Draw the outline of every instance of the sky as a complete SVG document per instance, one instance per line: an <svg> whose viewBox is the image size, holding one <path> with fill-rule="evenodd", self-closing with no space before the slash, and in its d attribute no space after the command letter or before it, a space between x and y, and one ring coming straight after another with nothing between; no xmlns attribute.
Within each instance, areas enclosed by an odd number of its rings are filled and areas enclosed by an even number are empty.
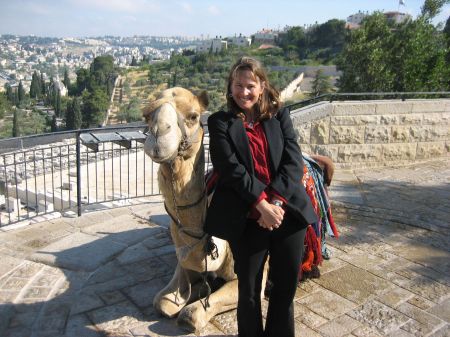
<svg viewBox="0 0 450 337"><path fill-rule="evenodd" d="M323 23L332 18L345 19L350 15L362 11L371 13L376 10L387 11L398 10L409 13L414 17L418 15L424 0L404 0L405 6L399 6L399 0L273 0L269 1L259 0L91 0L0 0L0 34L33 35L51 37L91 37L108 35L119 36L147 35L156 36L224 37L242 34L248 36L264 28L281 29L287 26L299 26L316 23ZM450 5L445 5L443 10L433 23L444 22L450 15Z"/></svg>

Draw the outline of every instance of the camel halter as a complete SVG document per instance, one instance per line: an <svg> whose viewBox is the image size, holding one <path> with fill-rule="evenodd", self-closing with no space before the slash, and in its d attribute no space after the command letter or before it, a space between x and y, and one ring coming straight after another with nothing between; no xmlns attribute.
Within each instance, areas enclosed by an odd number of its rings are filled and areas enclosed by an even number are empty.
<svg viewBox="0 0 450 337"><path fill-rule="evenodd" d="M194 239L198 240L197 243L206 238L204 249L205 253L205 270L202 274L202 283L199 289L199 298L205 298L205 303L201 302L205 310L210 306L209 301L209 297L211 293L211 288L207 280L208 267L207 262L208 254L214 261L218 256L218 249L213 240L211 235L204 233L206 232L197 233L187 230L180 220L179 210L185 210L196 206L201 203L204 198L206 198L206 190L204 190L199 199L192 203L187 205L183 205L179 206L176 201L175 190L176 184L174 174L174 164L177 157L183 158L194 142L200 142L198 141L193 141L200 131L203 130L203 126L201 122L195 131L189 136L187 136L185 125L185 118L175 109L177 115L178 125L181 131L182 135L177 155L170 163L171 181L171 189L172 199L175 211L175 216L169 211L165 201L164 204L166 211L176 225L179 231ZM185 242L186 246L193 248L193 246ZM189 286L189 299L191 294L191 287ZM203 143L204 132L200 141Z"/></svg>

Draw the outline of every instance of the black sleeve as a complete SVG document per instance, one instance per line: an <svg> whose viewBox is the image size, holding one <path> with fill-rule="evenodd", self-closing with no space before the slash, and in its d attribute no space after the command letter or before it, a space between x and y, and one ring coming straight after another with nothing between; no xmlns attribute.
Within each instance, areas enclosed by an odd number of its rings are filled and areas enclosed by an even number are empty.
<svg viewBox="0 0 450 337"><path fill-rule="evenodd" d="M270 186L288 201L301 182L303 175L303 163L301 151L297 141L297 139L289 113L288 109L283 109L278 112L276 118L279 120L284 142L282 157L279 167L272 180Z"/></svg>
<svg viewBox="0 0 450 337"><path fill-rule="evenodd" d="M253 175L249 173L245 167L238 159L236 155L236 151L233 143L228 134L228 122L223 116L223 112L219 112L210 116L208 120L208 125L210 140L210 151L211 159L214 169L218 172L220 179L220 184L232 188L236 193L250 204L256 202L260 195L267 186L259 180Z"/></svg>

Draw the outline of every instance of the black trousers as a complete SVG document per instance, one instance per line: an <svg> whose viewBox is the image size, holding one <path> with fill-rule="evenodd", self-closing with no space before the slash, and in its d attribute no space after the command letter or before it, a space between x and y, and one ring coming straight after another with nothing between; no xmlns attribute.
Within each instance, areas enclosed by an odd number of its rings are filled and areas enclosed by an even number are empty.
<svg viewBox="0 0 450 337"><path fill-rule="evenodd" d="M238 286L239 292L237 314L239 337L295 337L293 306L293 299L297 289L299 267L302 260L304 240L306 231L306 224L299 225L297 220L292 217L286 212L282 225L278 229L270 231L259 226L255 220L247 220L246 228L243 235L238 241L229 243L235 260L235 271L238 277ZM266 258L270 254L269 264L271 279L273 286L270 292L269 304L267 313L265 329L263 327L261 308L261 296L263 271Z"/></svg>

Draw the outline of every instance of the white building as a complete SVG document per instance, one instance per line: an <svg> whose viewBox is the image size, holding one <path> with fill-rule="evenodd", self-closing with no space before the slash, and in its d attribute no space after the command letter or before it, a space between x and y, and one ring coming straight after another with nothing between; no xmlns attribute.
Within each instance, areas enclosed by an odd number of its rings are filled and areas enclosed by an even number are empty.
<svg viewBox="0 0 450 337"><path fill-rule="evenodd" d="M346 22L354 25L360 25L362 21L368 14L360 11L358 11L358 13L353 14L348 17Z"/></svg>
<svg viewBox="0 0 450 337"><path fill-rule="evenodd" d="M254 34L254 41L255 43L274 44L276 40L278 37L278 32L270 29L264 29Z"/></svg>
<svg viewBox="0 0 450 337"><path fill-rule="evenodd" d="M410 19L411 19L411 15L405 13L394 11L390 11L388 12L384 12L385 17L390 21L395 23L398 24Z"/></svg>
<svg viewBox="0 0 450 337"><path fill-rule="evenodd" d="M201 45L197 46L197 52L219 52L224 49L226 50L228 45L227 41L223 40L220 38L213 38L215 39L204 41Z"/></svg>
<svg viewBox="0 0 450 337"><path fill-rule="evenodd" d="M240 34L239 36L229 37L227 39L230 44L230 45L234 45L240 47L247 47L251 45L251 38L243 36Z"/></svg>

